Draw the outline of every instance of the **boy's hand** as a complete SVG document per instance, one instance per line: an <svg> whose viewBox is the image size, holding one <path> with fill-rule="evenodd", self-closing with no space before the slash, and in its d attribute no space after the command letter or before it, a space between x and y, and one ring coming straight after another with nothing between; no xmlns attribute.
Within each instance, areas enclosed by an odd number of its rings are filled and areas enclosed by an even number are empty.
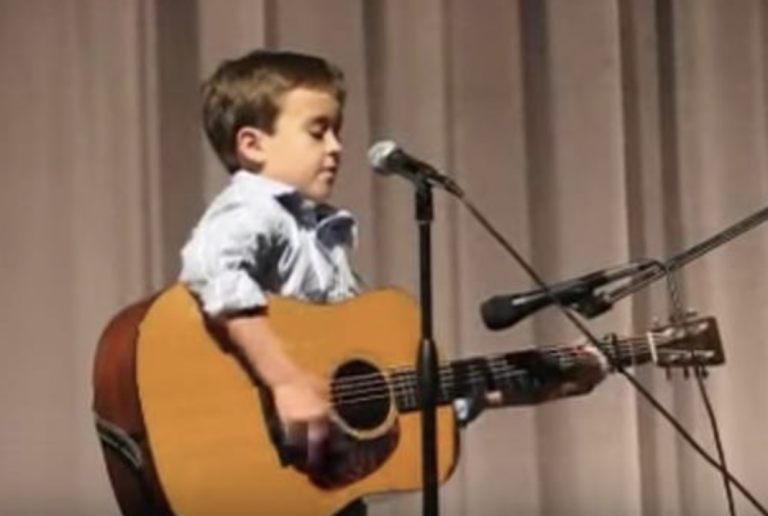
<svg viewBox="0 0 768 516"><path fill-rule="evenodd" d="M546 398L551 399L575 395L585 394L589 392L606 377L609 370L609 364L603 353L591 344L582 344L575 349L575 364L566 371L564 381L555 386Z"/></svg>
<svg viewBox="0 0 768 516"><path fill-rule="evenodd" d="M309 467L317 466L322 460L324 445L329 433L330 423L330 407L328 386L318 377L303 372L295 374L288 380L272 387L275 406L279 417L283 423L286 440L288 445L306 452L307 462Z"/></svg>
<svg viewBox="0 0 768 516"><path fill-rule="evenodd" d="M539 391L531 397L523 393L494 391L486 393L483 401L486 407L498 407L510 405L538 403L557 399L569 396L579 395L588 393L607 376L609 369L609 364L604 354L591 344L581 344L574 349L574 363L565 370L546 381Z"/></svg>

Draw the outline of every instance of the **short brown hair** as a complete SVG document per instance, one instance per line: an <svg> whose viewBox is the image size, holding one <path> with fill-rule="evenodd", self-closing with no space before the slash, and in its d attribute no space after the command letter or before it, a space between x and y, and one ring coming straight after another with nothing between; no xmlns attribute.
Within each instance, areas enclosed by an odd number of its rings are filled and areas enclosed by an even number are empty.
<svg viewBox="0 0 768 516"><path fill-rule="evenodd" d="M243 126L251 126L272 134L284 95L299 86L329 92L343 105L346 95L343 73L338 67L319 57L284 51L272 51L259 49L251 52L239 58L222 62L212 75L203 85L203 123L206 134L216 153L229 171L233 172L240 168L236 147L236 135Z"/></svg>

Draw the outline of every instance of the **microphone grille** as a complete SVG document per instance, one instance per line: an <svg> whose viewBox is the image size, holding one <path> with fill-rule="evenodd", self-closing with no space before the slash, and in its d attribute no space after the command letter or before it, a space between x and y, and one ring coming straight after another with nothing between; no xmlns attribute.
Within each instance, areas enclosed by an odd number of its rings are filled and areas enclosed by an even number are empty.
<svg viewBox="0 0 768 516"><path fill-rule="evenodd" d="M377 171L387 173L387 162L390 156L398 150L398 145L393 141L389 140L385 140L376 143L371 146L368 152L368 157L370 165Z"/></svg>
<svg viewBox="0 0 768 516"><path fill-rule="evenodd" d="M494 331L504 329L513 323L512 318L510 316L510 301L501 296L497 296L487 300L481 304L481 317L483 322L487 328Z"/></svg>

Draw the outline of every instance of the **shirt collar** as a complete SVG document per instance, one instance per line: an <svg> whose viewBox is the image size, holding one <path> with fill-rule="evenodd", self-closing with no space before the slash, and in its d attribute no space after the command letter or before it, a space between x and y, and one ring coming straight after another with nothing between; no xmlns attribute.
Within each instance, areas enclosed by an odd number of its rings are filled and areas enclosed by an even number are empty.
<svg viewBox="0 0 768 516"><path fill-rule="evenodd" d="M292 186L261 174L241 169L233 174L231 181L275 198L282 206L296 217L300 222L317 228L319 232L333 231L341 233L340 237L346 244L355 247L357 243L357 226L355 218L349 211L340 209L328 204L318 203L304 197Z"/></svg>

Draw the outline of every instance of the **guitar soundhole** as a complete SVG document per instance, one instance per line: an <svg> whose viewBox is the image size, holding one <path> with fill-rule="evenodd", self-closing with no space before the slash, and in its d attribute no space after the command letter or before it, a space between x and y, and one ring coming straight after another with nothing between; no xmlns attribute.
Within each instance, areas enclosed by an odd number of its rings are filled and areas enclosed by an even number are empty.
<svg viewBox="0 0 768 516"><path fill-rule="evenodd" d="M387 378L372 364L359 359L345 363L337 369L332 385L332 393L336 412L349 427L362 431L375 429L385 421L391 409L391 394Z"/></svg>

